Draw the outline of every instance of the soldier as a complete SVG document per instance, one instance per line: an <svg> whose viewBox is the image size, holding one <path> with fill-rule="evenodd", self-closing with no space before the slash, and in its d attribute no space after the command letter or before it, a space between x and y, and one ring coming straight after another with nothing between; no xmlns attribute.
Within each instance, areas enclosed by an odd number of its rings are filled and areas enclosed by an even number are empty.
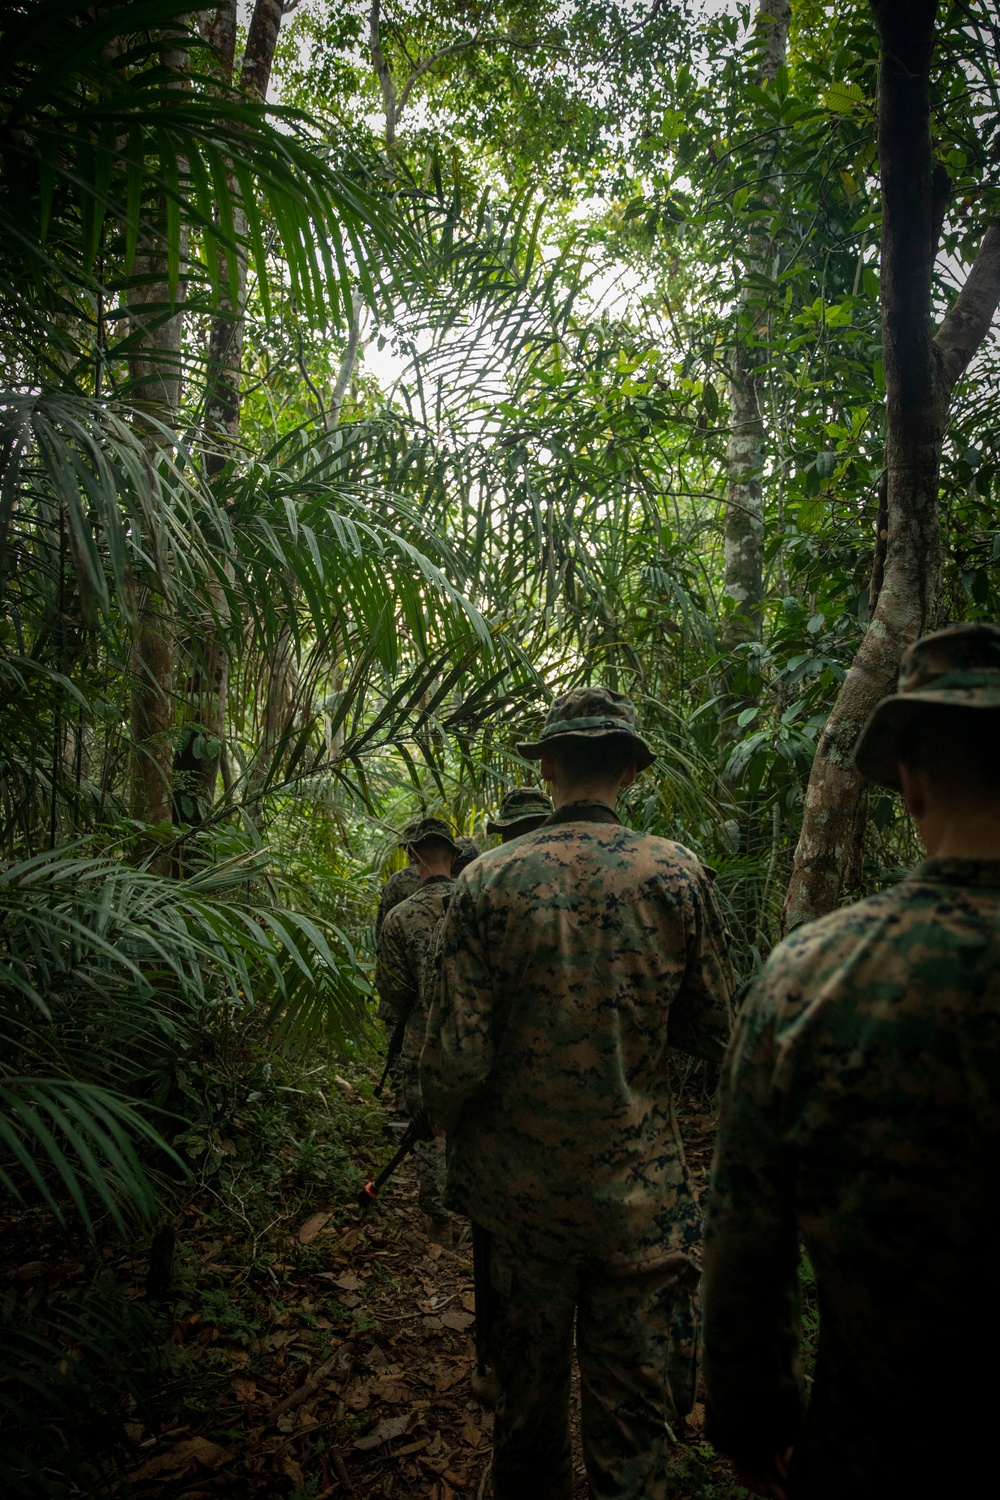
<svg viewBox="0 0 1000 1500"><path fill-rule="evenodd" d="M393 908L385 919L378 946L375 981L382 1003L390 1007L405 1025L400 1056L400 1077L404 1106L412 1116L420 1106L416 1072L427 1014L426 999L421 998L421 971L431 949L435 932L453 890L452 866L463 854L448 824L439 818L425 818L407 827L407 849L421 882L417 892ZM418 1202L425 1216L429 1238L445 1245L452 1242L452 1224L442 1202L444 1179L444 1149L442 1140L420 1142L414 1153L418 1179Z"/></svg>
<svg viewBox="0 0 1000 1500"><path fill-rule="evenodd" d="M777 948L746 999L724 1073L722 1114L706 1226L706 1367L710 1439L734 1458L744 1483L759 1494L810 1500L972 1495L994 1466L994 1418L1000 1387L992 1359L1000 1327L997 1255L1000 1220L1000 628L981 623L956 625L927 636L904 653L897 694L880 702L859 739L855 763L874 783L901 791L929 856L899 884L801 928ZM801 1237L818 1286L820 1325L814 1381L806 1404L800 1367L797 1280Z"/></svg>
<svg viewBox="0 0 1000 1500"><path fill-rule="evenodd" d="M699 1224L667 1079L667 1048L672 1045L721 1061L728 1032L732 980L723 925L707 870L687 848L625 829L614 811L618 791L654 760L624 695L597 687L573 690L555 701L538 742L518 745L551 784L556 810L541 828L483 854L457 881L439 936L440 981L432 1003L420 1068L421 1093L432 1123L450 1137L446 1205L490 1231L495 1323L492 1348L500 1390L495 1419L493 1478L496 1500L569 1500L573 1490L569 1414L574 1318L582 1389L584 1454L594 1496L665 1497L668 1424L691 1408L695 1375Z"/></svg>
<svg viewBox="0 0 1000 1500"><path fill-rule="evenodd" d="M394 907L413 894L420 886L420 876L411 858L405 867L390 874L381 892L375 920L375 937L378 944L385 918ZM407 848L406 840L418 823L412 822L404 827L401 838L401 847Z"/></svg>
<svg viewBox="0 0 1000 1500"><path fill-rule="evenodd" d="M487 834L500 834L501 843L505 844L541 826L554 810L550 798L542 791L533 787L514 788L504 796L495 819L489 820L486 825Z"/></svg>
<svg viewBox="0 0 1000 1500"><path fill-rule="evenodd" d="M410 861L404 868L391 874L382 891L375 921L376 951L378 947L385 918L393 909L420 889L421 879L417 866L408 855ZM386 1071L386 1076L391 1076L398 1084L398 1071L395 1064L402 1047L404 1017L400 1016L391 1002L380 996L378 1014L390 1035ZM471 838L462 836L455 840L455 853L452 865L452 876L456 875L479 854L478 848ZM405 825L402 836L402 848L409 849L408 839L421 824L418 820ZM377 1095L381 1092L381 1085L375 1091ZM403 1103L397 1098L397 1106Z"/></svg>
<svg viewBox="0 0 1000 1500"><path fill-rule="evenodd" d="M377 945L385 918L392 909L413 894L420 886L420 877L416 866L410 861L405 867L390 874L382 890L375 920L375 936ZM452 867L452 874L456 876L469 863L478 856L479 850L473 839L460 835L455 841L457 850ZM408 837L418 825L418 821L406 825L402 837L404 849ZM379 1011L381 1019L389 1019Z"/></svg>
<svg viewBox="0 0 1000 1500"><path fill-rule="evenodd" d="M458 851L452 866L452 874L455 878L469 864L479 856L479 848L472 839L466 836L459 836L456 840Z"/></svg>

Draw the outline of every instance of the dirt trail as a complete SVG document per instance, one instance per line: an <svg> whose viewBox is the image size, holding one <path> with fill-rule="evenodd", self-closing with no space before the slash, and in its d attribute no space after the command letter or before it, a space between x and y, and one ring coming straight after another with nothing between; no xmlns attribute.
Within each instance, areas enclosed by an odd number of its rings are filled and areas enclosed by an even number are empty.
<svg viewBox="0 0 1000 1500"><path fill-rule="evenodd" d="M202 1352L207 1344L230 1368L218 1398L196 1423L173 1425L155 1437L133 1429L143 1457L129 1475L134 1497L289 1496L304 1500L343 1494L361 1497L487 1495L492 1420L471 1398L468 1381L474 1367L471 1246L451 1250L429 1243L422 1231L411 1164L406 1163L385 1190L384 1203L365 1217L356 1211L347 1227L329 1228L326 1214L311 1215L287 1239L286 1260L270 1264L270 1330L250 1347L225 1341L225 1328L207 1327L203 1311L178 1320L174 1339ZM239 1280L241 1268L209 1262L210 1268Z"/></svg>
<svg viewBox="0 0 1000 1500"><path fill-rule="evenodd" d="M372 1175L394 1150L383 1129L386 1113L372 1097L371 1071L359 1065L352 1082L335 1075L293 1131L283 1123L266 1154L238 1155L240 1120L233 1120L233 1139L219 1137L216 1153L223 1164L189 1192L175 1213L176 1248L163 1301L150 1300L151 1251L147 1238L87 1246L40 1208L18 1211L0 1224L0 1280L15 1289L25 1313L39 1306L62 1327L93 1299L120 1331L114 1359L93 1369L115 1407L110 1424L98 1412L92 1427L54 1435L60 1445L82 1444L94 1480L52 1491L147 1500L263 1500L298 1500L490 1497L491 1418L470 1394L474 1360L474 1300L470 1241L446 1250L428 1241L418 1207L412 1162L404 1163L369 1214L357 1208L359 1169ZM735 1500L744 1495L727 1466L701 1439L701 1408L696 1408L671 1460L671 1500ZM691 1087L685 1075L675 1081L688 1157L696 1192L705 1185L714 1124L703 1087ZM588 1494L576 1443L576 1498ZM76 1357L74 1338L64 1335L65 1353ZM120 1350L133 1351L125 1369Z"/></svg>
<svg viewBox="0 0 1000 1500"><path fill-rule="evenodd" d="M323 1212L311 1215L284 1235L285 1259L270 1266L270 1330L248 1347L226 1344L223 1329L206 1327L203 1312L178 1323L181 1335L204 1347L206 1339L231 1366L218 1401L196 1421L139 1441L145 1453L130 1475L136 1497L291 1496L295 1500L320 1500L343 1495L365 1500L410 1496L449 1500L454 1495L486 1500L493 1494L489 1476L492 1419L471 1396L469 1381L474 1368L472 1263L469 1241L449 1250L430 1243L423 1230L412 1165L405 1162L384 1192L381 1204L366 1217L352 1208L340 1214L337 1229ZM699 1458L700 1408L677 1451L676 1496L733 1494L715 1462ZM703 1181L710 1147L710 1118L687 1122L690 1164L696 1181ZM577 1497L588 1494L577 1446ZM215 1272L238 1272L238 1267L215 1264Z"/></svg>

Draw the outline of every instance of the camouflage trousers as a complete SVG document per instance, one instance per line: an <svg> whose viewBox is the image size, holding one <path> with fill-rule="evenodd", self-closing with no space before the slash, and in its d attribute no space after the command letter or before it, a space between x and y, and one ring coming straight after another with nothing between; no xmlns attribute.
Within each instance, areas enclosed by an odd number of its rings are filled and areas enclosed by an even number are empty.
<svg viewBox="0 0 1000 1500"><path fill-rule="evenodd" d="M418 1142L414 1149L414 1162L418 1184L418 1203L423 1213L431 1217L441 1219L451 1217L444 1205L446 1175L446 1148L444 1136ZM401 1092L403 1108L412 1118L421 1107L415 1061L405 1053L401 1061Z"/></svg>
<svg viewBox="0 0 1000 1500"><path fill-rule="evenodd" d="M572 1500L573 1480L570 1435L570 1402L574 1323L581 1390L583 1450L591 1493L595 1500L667 1500L668 1424L687 1414L694 1403L700 1323L697 1268L685 1261L649 1270L624 1272L605 1266L579 1267L509 1252L493 1238L490 1279L494 1296L490 1351L501 1391L495 1414L493 1476L495 1500Z"/></svg>
<svg viewBox="0 0 1000 1500"><path fill-rule="evenodd" d="M444 1205L445 1180L446 1176L445 1141L443 1137L437 1137L432 1140L419 1142L413 1150L418 1183L418 1204L423 1213L435 1218L450 1217Z"/></svg>

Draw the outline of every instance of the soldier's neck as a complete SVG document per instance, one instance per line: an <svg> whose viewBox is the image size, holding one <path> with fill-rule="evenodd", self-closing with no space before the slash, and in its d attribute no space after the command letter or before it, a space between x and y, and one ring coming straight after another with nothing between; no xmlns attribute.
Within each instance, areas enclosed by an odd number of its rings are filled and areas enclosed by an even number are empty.
<svg viewBox="0 0 1000 1500"><path fill-rule="evenodd" d="M961 806L952 808L929 808L925 816L917 820L922 841L929 856L933 858L1000 859L1000 807L988 805L984 807Z"/></svg>
<svg viewBox="0 0 1000 1500"><path fill-rule="evenodd" d="M553 805L556 810L575 802L595 802L608 806L613 812L616 808L618 793L618 782L597 781L591 780L561 784L554 779L550 782Z"/></svg>

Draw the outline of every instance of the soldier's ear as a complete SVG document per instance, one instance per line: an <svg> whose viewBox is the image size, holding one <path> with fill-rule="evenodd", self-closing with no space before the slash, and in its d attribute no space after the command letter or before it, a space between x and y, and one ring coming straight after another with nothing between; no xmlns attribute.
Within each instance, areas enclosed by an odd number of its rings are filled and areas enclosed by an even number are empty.
<svg viewBox="0 0 1000 1500"><path fill-rule="evenodd" d="M907 765L904 761L898 761L897 766L899 783L905 806L909 814L918 822L927 815L929 783L926 775L920 768Z"/></svg>
<svg viewBox="0 0 1000 1500"><path fill-rule="evenodd" d="M636 763L632 762L623 772L618 784L618 790L620 791L625 789L633 783L638 773Z"/></svg>

